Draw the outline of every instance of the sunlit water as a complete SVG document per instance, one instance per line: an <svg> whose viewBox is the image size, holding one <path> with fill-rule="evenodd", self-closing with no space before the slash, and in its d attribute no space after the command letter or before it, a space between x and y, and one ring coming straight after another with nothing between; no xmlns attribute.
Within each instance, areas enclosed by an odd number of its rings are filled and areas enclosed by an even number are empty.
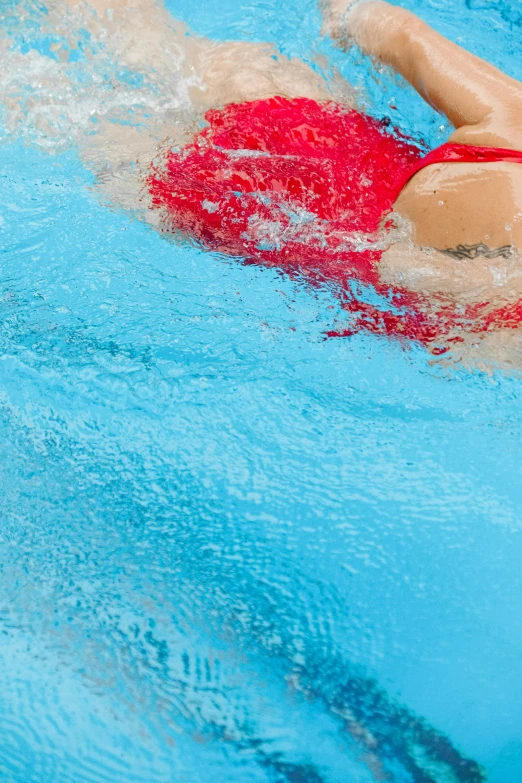
<svg viewBox="0 0 522 783"><path fill-rule="evenodd" d="M122 210L109 210L92 189L92 175L79 161L74 139L101 92L82 86L80 57L76 113L52 110L47 131L27 114L45 108L45 90L33 85L35 101L6 113L0 157L1 328L0 332L1 620L0 776L3 783L364 783L376 780L410 783L518 783L522 778L522 495L522 386L516 375L479 373L433 365L426 351L369 335L327 340L324 335L341 316L336 297L269 271L167 241ZM313 3L170 1L171 10L202 34L274 41L286 52L307 58L315 46L360 85L374 114L396 113L405 128L436 144L447 132L442 120L387 74L374 78L355 52L345 60L318 39L319 17ZM410 2L439 29L520 78L519 42L522 20L516 2ZM6 13L5 26L57 66L34 18L23 23ZM28 77L11 70L2 83Z"/></svg>

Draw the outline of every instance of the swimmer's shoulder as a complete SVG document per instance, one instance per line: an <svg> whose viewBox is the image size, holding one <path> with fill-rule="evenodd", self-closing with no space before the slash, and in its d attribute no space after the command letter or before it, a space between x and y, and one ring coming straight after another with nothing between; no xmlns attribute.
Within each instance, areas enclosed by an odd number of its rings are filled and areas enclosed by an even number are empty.
<svg viewBox="0 0 522 783"><path fill-rule="evenodd" d="M415 244L441 249L480 245L494 249L510 245L522 252L522 163L498 161L486 163L441 163L430 166L417 173L401 192L395 204L395 211L410 221L413 227Z"/></svg>
<svg viewBox="0 0 522 783"><path fill-rule="evenodd" d="M453 248L459 245L483 245L495 249L509 244L522 252L522 164L518 162L494 161L488 163L470 162L435 163L421 170L408 182L395 203L396 211L409 219L414 227L414 241L419 245L440 248ZM522 131L519 120L521 105L507 106L503 117L495 116L476 126L464 126L453 132L448 141L452 144L508 149L522 152Z"/></svg>

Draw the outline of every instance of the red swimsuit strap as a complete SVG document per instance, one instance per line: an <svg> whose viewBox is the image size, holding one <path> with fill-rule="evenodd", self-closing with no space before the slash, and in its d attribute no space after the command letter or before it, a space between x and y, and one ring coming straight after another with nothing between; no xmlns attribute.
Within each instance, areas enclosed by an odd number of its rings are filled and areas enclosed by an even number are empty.
<svg viewBox="0 0 522 783"><path fill-rule="evenodd" d="M406 178L401 185L401 190L411 179L417 173L428 166L440 163L478 163L507 162L522 163L522 151L512 149L478 146L456 143L447 143L429 152L426 156L415 162L409 170Z"/></svg>

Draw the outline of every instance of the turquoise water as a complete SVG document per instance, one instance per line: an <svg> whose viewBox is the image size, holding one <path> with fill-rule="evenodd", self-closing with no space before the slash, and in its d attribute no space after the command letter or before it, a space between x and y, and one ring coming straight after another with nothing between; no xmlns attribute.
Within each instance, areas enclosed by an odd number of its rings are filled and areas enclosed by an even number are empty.
<svg viewBox="0 0 522 783"><path fill-rule="evenodd" d="M1 721L0 768L2 783L365 783L381 779L402 783L518 783L522 778L522 573L522 425L520 377L434 366L424 350L368 335L326 340L324 334L340 316L338 300L328 289L314 290L281 274L166 241L129 214L101 204L73 145L49 154L31 136L4 132L0 153L0 308L1 515L0 520ZM314 46L363 86L373 113L397 112L406 128L434 142L448 134L443 122L388 73L372 79L368 65L353 52L345 61L318 38L319 17L313 4L262 2L171 2L169 7L202 34L276 41L285 52L309 58ZM516 2L411 2L437 28L521 78L520 16ZM39 32L27 24L27 40Z"/></svg>

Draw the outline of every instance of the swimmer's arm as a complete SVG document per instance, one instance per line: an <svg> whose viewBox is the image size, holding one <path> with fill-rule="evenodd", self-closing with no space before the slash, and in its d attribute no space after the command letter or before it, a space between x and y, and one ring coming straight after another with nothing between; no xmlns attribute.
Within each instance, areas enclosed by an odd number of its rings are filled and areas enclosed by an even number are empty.
<svg viewBox="0 0 522 783"><path fill-rule="evenodd" d="M350 9L350 0L329 0L327 16L327 28L340 45L351 38L366 53L391 66L409 81L425 100L445 115L457 130L451 140L477 144L522 147L522 129L520 121L522 109L522 84L506 75L492 65L468 52L439 34L411 12L380 0L364 0Z"/></svg>
<svg viewBox="0 0 522 783"><path fill-rule="evenodd" d="M182 63L190 96L194 104L204 110L210 107L282 95L290 98L303 96L319 100L331 97L325 80L302 61L282 56L272 45L246 42L218 42L192 34L185 24L172 17L160 0L51 0L46 3L57 10L65 5L73 13L90 16L90 27L99 31L103 36L104 45L113 48L114 56L134 68L146 70L153 69L158 74L167 75Z"/></svg>

